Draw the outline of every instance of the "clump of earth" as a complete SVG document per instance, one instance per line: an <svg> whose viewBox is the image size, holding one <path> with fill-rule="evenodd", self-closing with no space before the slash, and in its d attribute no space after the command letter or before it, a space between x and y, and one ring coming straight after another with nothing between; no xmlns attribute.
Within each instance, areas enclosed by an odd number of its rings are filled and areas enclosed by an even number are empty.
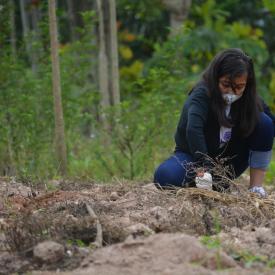
<svg viewBox="0 0 275 275"><path fill-rule="evenodd" d="M0 178L0 274L22 273L27 272L34 274L110 274L220 274L221 270L225 274L274 274L275 268L275 191L273 187L268 188L269 196L264 199L247 192L247 180L243 179L235 183L230 192L222 193L194 188L167 190L157 189L153 183L129 182L113 182L109 184L98 184L93 182L57 181L51 183L55 191L47 191L42 188L30 186L10 178Z"/></svg>

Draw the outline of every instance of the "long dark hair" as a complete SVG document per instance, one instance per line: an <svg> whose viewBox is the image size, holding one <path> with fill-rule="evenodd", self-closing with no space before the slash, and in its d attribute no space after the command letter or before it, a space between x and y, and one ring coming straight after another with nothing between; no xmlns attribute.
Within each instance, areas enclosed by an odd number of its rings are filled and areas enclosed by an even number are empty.
<svg viewBox="0 0 275 275"><path fill-rule="evenodd" d="M220 124L227 127L237 126L240 134L245 137L249 136L254 129L259 118L259 113L261 110L261 105L256 89L256 83L253 60L240 49L233 48L231 49L227 49L217 54L202 75L202 79L206 84L208 88L210 99L211 97L211 106L212 110L216 115ZM224 76L228 76L231 81L235 78L245 74L247 74L247 81L245 89L241 98L231 105L231 119L228 119L225 114L225 110L226 104L219 89L219 79Z"/></svg>

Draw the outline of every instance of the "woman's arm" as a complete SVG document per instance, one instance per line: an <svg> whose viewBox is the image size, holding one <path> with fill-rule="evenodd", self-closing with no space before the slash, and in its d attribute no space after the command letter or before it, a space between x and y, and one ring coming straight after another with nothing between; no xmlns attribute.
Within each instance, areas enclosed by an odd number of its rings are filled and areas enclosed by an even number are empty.
<svg viewBox="0 0 275 275"><path fill-rule="evenodd" d="M206 93L202 92L198 92L191 95L191 99L190 106L188 110L188 114L186 132L186 139L190 149L191 154L193 155L196 160L198 160L208 153L208 150L205 137L204 128L206 127L206 123L208 114L209 103L209 99Z"/></svg>

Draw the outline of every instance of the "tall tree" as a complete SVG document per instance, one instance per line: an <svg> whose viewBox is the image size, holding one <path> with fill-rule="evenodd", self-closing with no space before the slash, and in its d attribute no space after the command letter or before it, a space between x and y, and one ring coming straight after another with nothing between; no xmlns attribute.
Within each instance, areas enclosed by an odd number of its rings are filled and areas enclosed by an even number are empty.
<svg viewBox="0 0 275 275"><path fill-rule="evenodd" d="M101 107L104 108L109 107L110 105L109 87L108 66L107 49L106 45L105 26L103 8L102 2L101 0L97 0L98 17L99 21L99 56L98 60L99 80L99 89L101 97ZM105 125L107 127L106 123L107 123L105 118L104 115L100 117L102 121Z"/></svg>
<svg viewBox="0 0 275 275"><path fill-rule="evenodd" d="M16 49L16 36L15 19L15 7L14 0L10 0L10 25L11 31L10 38L11 42L12 56L15 61L16 59L16 54L17 56Z"/></svg>
<svg viewBox="0 0 275 275"><path fill-rule="evenodd" d="M120 103L120 98L119 77L119 70L118 49L117 29L116 12L116 1L114 0L110 0L109 3L109 10L110 8L109 15L110 13L109 20L109 25L110 25L109 29L110 41L109 45L110 57L110 89L112 101L113 105Z"/></svg>
<svg viewBox="0 0 275 275"><path fill-rule="evenodd" d="M58 49L58 45L59 47L58 40L57 24L56 13L56 4L55 0L49 0L48 3L50 30L51 51L52 67L52 75L53 93L54 103L55 125L55 139L56 153L60 166L60 171L62 175L66 175L67 165L67 161L65 140L64 121L63 117L62 100L61 96L60 75L60 71Z"/></svg>
<svg viewBox="0 0 275 275"><path fill-rule="evenodd" d="M118 104L120 102L119 79L118 51L116 13L116 4L115 0L97 0L98 15L99 23L99 88L101 95L101 105L103 108Z"/></svg>
<svg viewBox="0 0 275 275"><path fill-rule="evenodd" d="M29 40L30 26L28 16L26 10L26 4L25 0L20 0L20 9L21 17L23 32L23 37L25 46L28 59L33 68L34 67L33 64L34 64L31 51L31 44Z"/></svg>
<svg viewBox="0 0 275 275"><path fill-rule="evenodd" d="M32 34L31 39L32 43L31 44L32 58L33 62L32 67L34 72L36 73L38 69L39 58L41 55L41 47L39 47L40 40L41 36L39 27L40 11L40 1L38 0L32 0L30 4L31 8L31 14L32 30Z"/></svg>
<svg viewBox="0 0 275 275"><path fill-rule="evenodd" d="M76 20L74 10L74 2L71 0L66 0L68 11L69 22L70 32L70 37L71 41L75 41L77 37L76 32Z"/></svg>

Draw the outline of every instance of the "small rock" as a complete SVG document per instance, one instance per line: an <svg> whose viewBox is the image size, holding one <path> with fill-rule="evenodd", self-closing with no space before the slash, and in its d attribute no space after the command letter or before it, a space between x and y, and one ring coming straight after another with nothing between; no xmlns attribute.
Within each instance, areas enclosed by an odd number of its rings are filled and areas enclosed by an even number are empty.
<svg viewBox="0 0 275 275"><path fill-rule="evenodd" d="M170 221L171 215L172 214L168 213L167 209L163 208L159 206L154 206L156 207L150 208L148 212L150 216L149 225L154 231L161 231L168 230L168 229L171 225Z"/></svg>
<svg viewBox="0 0 275 275"><path fill-rule="evenodd" d="M66 252L66 254L70 257L74 256L73 255L73 252L72 251L68 249Z"/></svg>
<svg viewBox="0 0 275 275"><path fill-rule="evenodd" d="M266 243L267 244L275 244L275 240L274 236L271 231L270 228L262 227L258 228L257 227L255 234L256 237L258 242L262 244Z"/></svg>
<svg viewBox="0 0 275 275"><path fill-rule="evenodd" d="M65 253L65 249L64 248L61 244L51 241L44 241L46 242L42 242L35 246L33 251L34 255L34 257L46 263L54 263L60 260L64 257Z"/></svg>
<svg viewBox="0 0 275 275"><path fill-rule="evenodd" d="M120 198L117 192L112 192L110 195L110 200L115 201L119 199Z"/></svg>
<svg viewBox="0 0 275 275"><path fill-rule="evenodd" d="M150 191L154 191L158 190L156 187L154 183L151 183L147 184L143 186L142 185L142 189Z"/></svg>
<svg viewBox="0 0 275 275"><path fill-rule="evenodd" d="M7 197L12 197L18 195L19 195L26 198L30 196L31 193L32 195L32 189L29 187L22 185L17 184L16 186L12 186L8 188L7 193Z"/></svg>
<svg viewBox="0 0 275 275"><path fill-rule="evenodd" d="M207 256L204 263L203 262L203 266L212 270L221 269L232 268L237 267L237 264L232 258L222 251L212 251Z"/></svg>
<svg viewBox="0 0 275 275"><path fill-rule="evenodd" d="M126 230L135 238L137 236L148 236L153 234L155 232L146 225L141 223L137 223L137 224L132 225L128 227L127 228Z"/></svg>
<svg viewBox="0 0 275 275"><path fill-rule="evenodd" d="M88 254L89 256L89 254L91 250L89 248L85 247L77 247L77 250L80 255L84 257L86 257Z"/></svg>
<svg viewBox="0 0 275 275"><path fill-rule="evenodd" d="M70 223L71 224L77 224L79 221L76 217L71 214L67 214L65 217L66 224Z"/></svg>

